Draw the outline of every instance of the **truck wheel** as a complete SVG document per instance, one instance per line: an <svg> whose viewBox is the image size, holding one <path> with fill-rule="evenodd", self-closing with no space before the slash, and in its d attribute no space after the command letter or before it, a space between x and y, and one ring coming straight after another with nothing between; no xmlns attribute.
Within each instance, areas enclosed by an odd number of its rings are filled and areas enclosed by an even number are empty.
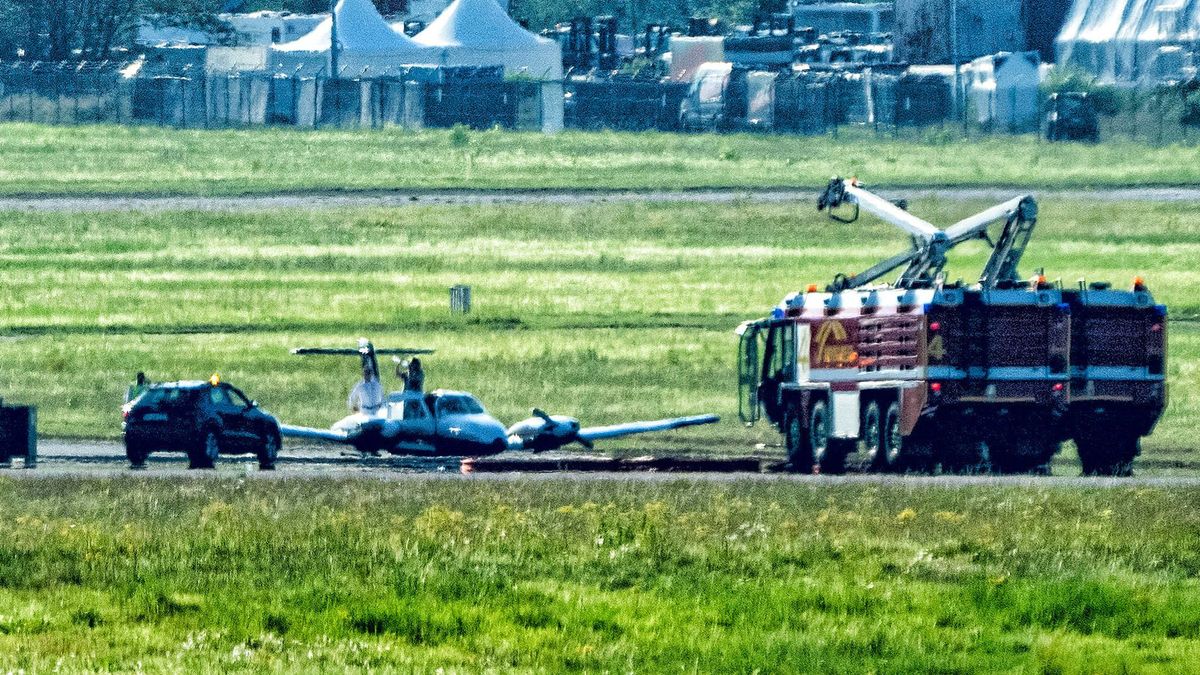
<svg viewBox="0 0 1200 675"><path fill-rule="evenodd" d="M1128 477L1132 475L1132 466L1134 458L1140 453L1140 441L1139 437L1119 436L1103 439L1098 436L1083 438L1077 438L1076 443L1084 475Z"/></svg>
<svg viewBox="0 0 1200 675"><path fill-rule="evenodd" d="M143 444L139 442L126 440L126 453L132 469L141 469L145 468L145 463L150 453Z"/></svg>
<svg viewBox="0 0 1200 675"><path fill-rule="evenodd" d="M210 469L214 467L220 451L219 440L215 431L209 430L204 433L199 443L189 452L189 469Z"/></svg>
<svg viewBox="0 0 1200 675"><path fill-rule="evenodd" d="M267 434L258 450L257 456L260 470L269 471L275 469L275 464L281 444L281 440L277 432L271 431Z"/></svg>
<svg viewBox="0 0 1200 675"><path fill-rule="evenodd" d="M861 436L868 469L879 471L886 470L887 466L886 454L884 450L883 431L880 408L877 402L871 402L866 406L861 424Z"/></svg>
<svg viewBox="0 0 1200 675"><path fill-rule="evenodd" d="M789 464L792 471L802 473L812 473L813 460L807 436L806 421L797 410L790 410L786 416L785 441Z"/></svg>
<svg viewBox="0 0 1200 675"><path fill-rule="evenodd" d="M912 452L905 452L905 441L902 432L900 406L896 403L891 403L887 409L881 430L881 455L879 466L880 470L900 472L908 470L915 470L920 471L921 467Z"/></svg>
<svg viewBox="0 0 1200 675"><path fill-rule="evenodd" d="M835 474L840 463L844 468L844 456L839 463L837 455L841 454L831 444L830 435L828 410L824 401L815 401L810 410L808 430L808 443L813 464L821 470L830 470Z"/></svg>

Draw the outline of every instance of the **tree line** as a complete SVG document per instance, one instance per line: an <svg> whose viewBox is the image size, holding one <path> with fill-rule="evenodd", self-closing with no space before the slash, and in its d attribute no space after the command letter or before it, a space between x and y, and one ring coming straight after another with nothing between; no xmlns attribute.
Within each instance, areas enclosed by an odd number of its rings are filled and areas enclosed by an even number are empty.
<svg viewBox="0 0 1200 675"><path fill-rule="evenodd" d="M216 18L222 4L214 0L0 0L0 60L17 59L59 61L68 60L98 60L112 58L116 52L131 46L139 24L145 17L155 17L156 23L200 28L221 32L228 29Z"/></svg>

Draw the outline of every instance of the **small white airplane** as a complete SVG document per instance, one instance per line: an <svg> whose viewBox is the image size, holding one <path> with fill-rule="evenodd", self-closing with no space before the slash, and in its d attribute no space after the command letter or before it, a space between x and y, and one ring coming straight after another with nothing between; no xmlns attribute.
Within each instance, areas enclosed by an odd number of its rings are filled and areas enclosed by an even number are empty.
<svg viewBox="0 0 1200 675"><path fill-rule="evenodd" d="M370 406L341 419L328 430L281 424L281 433L285 436L345 444L365 453L385 452L401 455L454 456L483 456L511 450L547 451L577 442L590 449L597 440L718 422L718 415L704 415L585 428L575 418L547 414L538 409L533 409L533 416L506 429L470 393L438 389L428 393L408 391L390 393L378 407ZM377 350L367 339L360 339L358 349L305 348L292 350L292 354L356 355L361 358L364 372L378 378L377 354L423 354L432 350L397 349Z"/></svg>

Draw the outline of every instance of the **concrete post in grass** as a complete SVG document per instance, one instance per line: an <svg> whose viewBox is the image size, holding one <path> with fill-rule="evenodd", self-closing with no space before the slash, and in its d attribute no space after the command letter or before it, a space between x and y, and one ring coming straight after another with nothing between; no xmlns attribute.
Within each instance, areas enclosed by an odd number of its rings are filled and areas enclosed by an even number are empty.
<svg viewBox="0 0 1200 675"><path fill-rule="evenodd" d="M470 313L471 307L471 286L461 285L450 286L450 310L452 314L466 314Z"/></svg>

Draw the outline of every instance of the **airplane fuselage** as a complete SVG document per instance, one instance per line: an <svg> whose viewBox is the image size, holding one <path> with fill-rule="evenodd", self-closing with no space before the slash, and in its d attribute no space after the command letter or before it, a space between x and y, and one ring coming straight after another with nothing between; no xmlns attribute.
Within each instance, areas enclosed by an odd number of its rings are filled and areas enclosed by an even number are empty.
<svg viewBox="0 0 1200 675"><path fill-rule="evenodd" d="M358 412L339 420L332 428L347 435L349 443L359 450L367 452L384 451L394 454L444 456L475 456L499 453L508 448L505 427L464 394L439 392L435 394L403 393L392 394L382 407L372 412ZM468 410L459 413L455 409Z"/></svg>

